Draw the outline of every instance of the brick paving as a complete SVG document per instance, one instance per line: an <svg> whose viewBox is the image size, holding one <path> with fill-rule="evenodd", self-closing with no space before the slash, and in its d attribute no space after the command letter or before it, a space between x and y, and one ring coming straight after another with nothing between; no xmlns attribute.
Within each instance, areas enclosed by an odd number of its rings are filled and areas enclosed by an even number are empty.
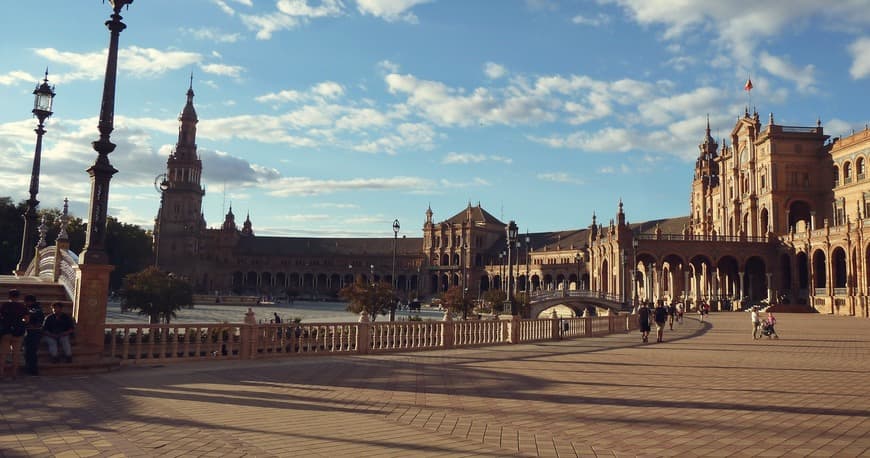
<svg viewBox="0 0 870 458"><path fill-rule="evenodd" d="M781 339L752 341L746 313L716 314L704 325L692 318L665 336L665 344L641 344L638 333L533 344L385 355L306 357L244 362L191 363L161 367L130 367L114 373L82 376L29 377L0 383L0 456L30 456L360 456L371 457L444 456L770 456L870 456L870 322L863 319L793 314L778 315Z"/></svg>

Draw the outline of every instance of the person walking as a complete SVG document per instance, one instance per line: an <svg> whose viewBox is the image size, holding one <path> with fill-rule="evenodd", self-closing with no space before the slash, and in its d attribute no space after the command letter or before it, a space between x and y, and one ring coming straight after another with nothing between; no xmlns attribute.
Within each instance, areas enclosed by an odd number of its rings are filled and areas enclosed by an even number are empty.
<svg viewBox="0 0 870 458"><path fill-rule="evenodd" d="M24 338L25 362L26 372L31 375L38 375L38 353L39 345L42 339L42 327L45 319L45 315L39 303L34 295L25 295L24 302L28 312L28 318L26 328L26 334Z"/></svg>
<svg viewBox="0 0 870 458"><path fill-rule="evenodd" d="M667 320L668 314L667 308L665 307L663 301L659 300L657 303L656 307L654 311L654 319L656 323L657 333L657 342L659 343L663 342L663 333L665 325Z"/></svg>
<svg viewBox="0 0 870 458"><path fill-rule="evenodd" d="M642 339L642 343L647 343L649 335L651 329L650 322L650 310L645 302L638 307L637 316L639 327L641 333Z"/></svg>
<svg viewBox="0 0 870 458"><path fill-rule="evenodd" d="M766 322L767 328L769 331L768 338L771 338L771 336L775 339L779 338L775 330L776 319L772 311L767 312Z"/></svg>
<svg viewBox="0 0 870 458"><path fill-rule="evenodd" d="M11 289L8 294L8 301L0 305L0 378L4 377L7 356L11 351L12 359L11 376L14 380L17 376L18 366L20 365L21 345L26 332L27 318L27 309L23 303L19 302L20 292L16 289Z"/></svg>
<svg viewBox="0 0 870 458"><path fill-rule="evenodd" d="M667 307L668 321L670 331L671 330L673 330L674 320L675 322L676 311L676 307L675 303L671 302Z"/></svg>
<svg viewBox="0 0 870 458"><path fill-rule="evenodd" d="M51 304L52 314L46 318L43 327L43 339L48 345L49 352L53 363L59 362L58 347L59 343L62 348L66 362L72 363L72 354L70 341L70 337L74 330L75 324L72 318L63 311L63 304L60 302L55 302Z"/></svg>
<svg viewBox="0 0 870 458"><path fill-rule="evenodd" d="M751 309L751 314L750 314L752 326L752 331L753 341L759 338L758 334L760 325L761 324L758 312L758 307L754 305Z"/></svg>

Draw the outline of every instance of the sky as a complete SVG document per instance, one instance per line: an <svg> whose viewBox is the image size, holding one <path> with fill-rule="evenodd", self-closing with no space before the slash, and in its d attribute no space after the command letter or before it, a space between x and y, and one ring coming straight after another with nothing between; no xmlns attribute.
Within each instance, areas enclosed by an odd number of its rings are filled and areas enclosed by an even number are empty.
<svg viewBox="0 0 870 458"><path fill-rule="evenodd" d="M746 108L757 109L764 124L772 112L778 125L813 126L819 119L828 135L839 136L864 128L870 116L862 107L870 90L870 11L865 0L820 1L814 0L713 2L698 0L137 0L121 13L128 28L121 34L113 142L119 146L108 158L118 171L110 183L109 215L150 230L160 202L154 183L177 139L178 119L192 73L205 192L203 211L208 227L219 227L230 204L239 225L249 213L256 235L344 237L393 237L392 220L400 220L400 236L420 237L428 206L440 222L477 203L503 221L516 220L521 232L570 230L613 219L621 198L629 223L686 215L693 169L708 117L714 138L726 138ZM99 0L43 0L37 12L28 1L3 2L4 27L0 28L0 196L27 200L35 141L32 92L46 70L56 92L53 116L46 122L38 197L41 207L59 208L68 196L72 214L86 219L90 184L86 170L97 156L89 144L98 138L97 125L109 35L104 25L111 8ZM748 77L755 88L743 90Z"/></svg>

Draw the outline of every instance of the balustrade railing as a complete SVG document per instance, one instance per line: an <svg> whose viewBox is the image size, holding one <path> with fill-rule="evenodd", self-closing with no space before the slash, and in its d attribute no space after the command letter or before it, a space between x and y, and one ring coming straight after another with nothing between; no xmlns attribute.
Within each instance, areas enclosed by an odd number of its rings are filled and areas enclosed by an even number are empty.
<svg viewBox="0 0 870 458"><path fill-rule="evenodd" d="M543 341L577 337L597 336L636 329L634 315L616 315L607 317L528 319L515 318L508 320L431 321L336 323L241 324L218 323L206 324L105 324L104 356L118 359L122 365L152 364L156 361L164 362L202 360L254 359L299 355L322 354L361 354L424 350Z"/></svg>

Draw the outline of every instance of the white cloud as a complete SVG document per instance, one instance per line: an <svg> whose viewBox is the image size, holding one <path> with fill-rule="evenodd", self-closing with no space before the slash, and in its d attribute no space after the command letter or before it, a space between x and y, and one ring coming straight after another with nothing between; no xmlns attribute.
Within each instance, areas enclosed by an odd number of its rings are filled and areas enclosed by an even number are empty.
<svg viewBox="0 0 870 458"><path fill-rule="evenodd" d="M24 82L31 82L38 83L40 79L26 72L22 71L10 71L3 75L0 75L0 85L13 85L23 81Z"/></svg>
<svg viewBox="0 0 870 458"><path fill-rule="evenodd" d="M507 70L504 66L491 62L487 62L484 66L484 71L487 77L491 79L498 79L503 77L507 74Z"/></svg>
<svg viewBox="0 0 870 458"><path fill-rule="evenodd" d="M301 93L294 90L283 90L276 93L271 93L256 97L255 100L264 103L271 103L275 102L279 103L288 102L293 102L301 100L305 96Z"/></svg>
<svg viewBox="0 0 870 458"><path fill-rule="evenodd" d="M462 164L479 163L487 161L496 162L501 162L507 164L511 164L513 160L504 156L480 154L449 152L442 160L442 164Z"/></svg>
<svg viewBox="0 0 870 458"><path fill-rule="evenodd" d="M316 179L305 177L285 177L269 182L265 186L269 195L281 197L292 196L311 196L336 193L336 192L349 191L355 192L364 191L395 190L410 192L418 192L435 185L430 180L417 177L405 177L400 176L385 178L357 178L345 180Z"/></svg>
<svg viewBox="0 0 870 458"><path fill-rule="evenodd" d="M249 30L256 31L256 38L260 40L266 40L271 39L273 33L284 30L288 30L294 28L300 24L300 20L292 16L286 15L278 12L261 15L240 15L242 22Z"/></svg>
<svg viewBox="0 0 870 458"><path fill-rule="evenodd" d="M224 33L212 28L207 28L203 27L198 29L188 28L184 28L180 29L182 33L189 35L199 40L223 43L235 43L241 39L241 34L237 33ZM213 55L216 54L220 55L215 51L213 51Z"/></svg>
<svg viewBox="0 0 870 458"><path fill-rule="evenodd" d="M326 81L317 84L312 87L311 91L316 94L322 97L330 99L335 98L344 94L344 88L340 84L330 81Z"/></svg>
<svg viewBox="0 0 870 458"><path fill-rule="evenodd" d="M852 56L853 61L850 70L850 74L853 79L860 79L870 75L870 37L861 37L852 43L848 48L849 52Z"/></svg>
<svg viewBox="0 0 870 458"><path fill-rule="evenodd" d="M378 62L377 67L383 72L388 74L391 73L398 73L399 69L400 69L399 65L391 61L387 60L382 61Z"/></svg>
<svg viewBox="0 0 870 458"><path fill-rule="evenodd" d="M773 75L783 79L793 81L796 85L799 91L803 92L812 91L815 83L814 70L814 65L807 65L802 69L793 65L781 57L773 56L766 52L762 52L759 57L759 63L764 70Z"/></svg>
<svg viewBox="0 0 870 458"><path fill-rule="evenodd" d="M434 146L436 134L432 127L425 124L403 123L398 126L395 134L387 135L372 141L357 145L354 149L363 152L375 153L380 152L385 152L389 154L396 154L398 151L412 148L426 150L431 150Z"/></svg>
<svg viewBox="0 0 870 458"><path fill-rule="evenodd" d="M577 15L572 18L572 22L575 24L592 26L593 27L599 27L608 24L610 21L610 17L602 13L600 13L593 17L589 17L581 15Z"/></svg>
<svg viewBox="0 0 870 458"><path fill-rule="evenodd" d="M235 15L235 10L230 6L223 0L212 0L212 2L216 5L226 14L231 16Z"/></svg>
<svg viewBox="0 0 870 458"><path fill-rule="evenodd" d="M357 0L357 7L360 13L380 18L390 22L402 21L412 23L417 23L418 19L416 15L408 10L417 5L427 3L432 0Z"/></svg>
<svg viewBox="0 0 870 458"><path fill-rule="evenodd" d="M197 53L180 51L163 51L152 48L143 48L135 46L119 49L119 72L128 73L134 77L149 78L159 76L167 72L199 63L202 59L201 55ZM63 74L56 75L53 79L59 82L66 82L76 80L98 80L104 78L106 51L83 53L68 52L60 51L54 48L36 49L36 53L49 61L72 67L70 72Z"/></svg>
<svg viewBox="0 0 870 458"><path fill-rule="evenodd" d="M234 78L238 78L245 69L240 66L230 65L215 63L210 64L203 64L199 66L207 73L230 77Z"/></svg>
<svg viewBox="0 0 870 458"><path fill-rule="evenodd" d="M635 132L622 128L607 128L594 132L577 132L564 136L552 136L548 137L528 136L529 140L549 146L553 148L570 149L591 152L626 152L634 149L638 146L644 144L642 136Z"/></svg>
<svg viewBox="0 0 870 458"><path fill-rule="evenodd" d="M575 184L584 184L583 180L564 172L551 172L547 173L537 173L536 178L542 181L548 181L560 183Z"/></svg>
<svg viewBox="0 0 870 458"><path fill-rule="evenodd" d="M309 6L307 0L278 0L276 7L282 13L290 16L310 18L317 18L341 15L344 11L342 2L339 0L321 0L320 6Z"/></svg>

